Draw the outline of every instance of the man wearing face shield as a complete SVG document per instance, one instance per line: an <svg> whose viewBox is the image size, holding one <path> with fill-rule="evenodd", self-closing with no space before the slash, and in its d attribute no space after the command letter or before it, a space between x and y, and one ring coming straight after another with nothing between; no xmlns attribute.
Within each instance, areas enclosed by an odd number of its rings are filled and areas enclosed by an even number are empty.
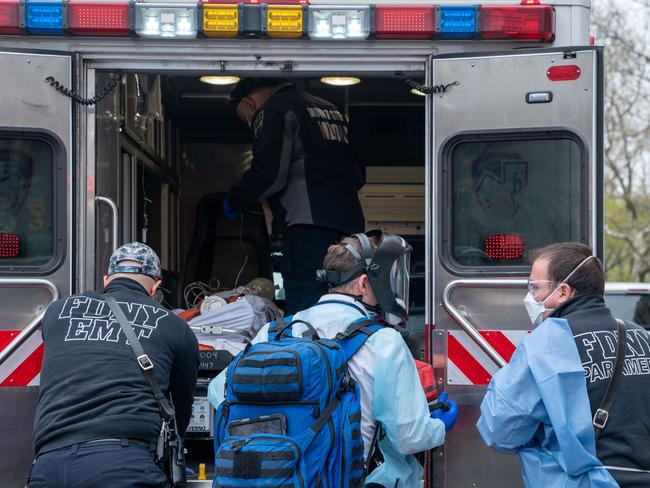
<svg viewBox="0 0 650 488"><path fill-rule="evenodd" d="M351 376L359 384L361 407L361 433L364 443L364 457L368 464L376 430L380 425L377 447L384 461L367 476L365 486L410 488L421 487L423 470L413 455L440 445L444 442L445 432L453 427L458 414L458 406L449 400L450 411L436 410L432 419L412 355L399 332L389 325L403 326L408 318L408 270L411 248L405 240L398 236L380 231L372 231L344 238L328 249L319 278L329 284L329 294L322 297L316 305L298 313L291 319L308 322L315 328L320 337L332 339L345 332L350 324L362 318L370 318L386 326L371 335L348 363ZM225 377L223 373L209 385L209 399L216 408L223 399ZM260 332L253 342L265 342L268 337L268 324ZM294 324L293 335L301 335L307 329L301 324Z"/></svg>
<svg viewBox="0 0 650 488"><path fill-rule="evenodd" d="M614 374L618 349L619 325L604 302L604 274L602 265L588 246L576 243L559 243L542 248L536 255L528 284L529 292L523 302L535 329L519 345L509 364L494 375L482 404L477 428L488 445L499 451L519 454L525 487L569 487L626 488L650 486L650 410L650 334L634 323L620 323L626 334L625 348L621 350L621 374ZM609 387L617 384L613 377L621 378L618 386Z"/></svg>
<svg viewBox="0 0 650 488"><path fill-rule="evenodd" d="M313 305L327 291L326 284L316 281L316 270L321 266L328 247L347 234L364 231L365 221L357 193L365 183L365 169L351 146L347 119L333 104L303 91L291 83L271 78L248 78L240 81L231 92L231 100L240 119L248 124L251 129L253 140L251 167L231 189L224 204L224 213L231 218L237 218L245 208L263 200L268 200L273 214L275 231L283 236L283 256L281 266L286 297L285 312L289 315Z"/></svg>

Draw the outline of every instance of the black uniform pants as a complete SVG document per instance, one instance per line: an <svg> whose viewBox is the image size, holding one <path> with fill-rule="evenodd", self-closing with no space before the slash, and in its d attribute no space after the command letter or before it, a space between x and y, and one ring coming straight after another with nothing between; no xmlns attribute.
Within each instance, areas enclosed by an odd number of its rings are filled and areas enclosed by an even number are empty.
<svg viewBox="0 0 650 488"><path fill-rule="evenodd" d="M282 271L285 293L285 315L292 315L297 312L313 306L328 290L327 284L316 280L316 271L322 268L325 255L329 246L336 243L347 234L338 231L310 225L293 225L286 230L283 237L283 250Z"/></svg>
<svg viewBox="0 0 650 488"><path fill-rule="evenodd" d="M39 454L33 463L27 486L33 488L169 488L169 482L164 472L155 462L152 450L144 445L137 445L124 439L104 442L87 442Z"/></svg>

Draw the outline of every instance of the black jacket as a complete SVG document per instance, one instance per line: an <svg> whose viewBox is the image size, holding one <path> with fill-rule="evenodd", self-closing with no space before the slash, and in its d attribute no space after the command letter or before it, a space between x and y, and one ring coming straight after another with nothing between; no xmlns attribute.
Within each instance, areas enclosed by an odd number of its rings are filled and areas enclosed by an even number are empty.
<svg viewBox="0 0 650 488"><path fill-rule="evenodd" d="M161 427L160 414L149 386L131 348L108 306L96 292L89 292L57 301L48 308L42 323L44 354L34 432L34 448L37 453L94 439L109 438L126 438L152 441L156 439ZM115 297L133 326L145 351L153 362L156 379L163 393L171 393L180 430L184 432L189 422L198 370L198 346L197 339L186 323L154 301L138 283L127 278L119 278L111 282L104 292Z"/></svg>
<svg viewBox="0 0 650 488"><path fill-rule="evenodd" d="M621 383L606 426L602 431L597 444L597 454L603 465L650 470L650 333L634 323L626 323L627 335L627 353ZM571 327L584 370L592 417L601 404L614 367L618 338L616 322L601 295L582 295L571 300L555 310L552 316L566 319ZM637 473L620 470L609 471L622 488L650 487L650 474Z"/></svg>
<svg viewBox="0 0 650 488"><path fill-rule="evenodd" d="M315 225L348 234L364 231L365 221L357 193L365 183L365 169L350 146L349 128L345 116L331 103L300 90L290 83L281 86L253 116L252 129L254 139L252 166L231 190L228 196L232 209L242 209L264 199L268 199L276 219L282 228L300 224Z"/></svg>

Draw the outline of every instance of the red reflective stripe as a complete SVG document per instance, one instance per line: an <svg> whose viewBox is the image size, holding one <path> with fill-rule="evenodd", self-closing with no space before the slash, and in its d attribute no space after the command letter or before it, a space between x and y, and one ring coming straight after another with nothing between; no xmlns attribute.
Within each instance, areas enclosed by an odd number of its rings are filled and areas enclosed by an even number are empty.
<svg viewBox="0 0 650 488"><path fill-rule="evenodd" d="M44 348L44 344L40 344L37 349L10 374L0 385L0 387L9 386L27 386L41 371Z"/></svg>
<svg viewBox="0 0 650 488"><path fill-rule="evenodd" d="M482 336L486 339L505 361L510 361L511 358L515 351L516 347L504 333L500 331L479 331Z"/></svg>
<svg viewBox="0 0 650 488"><path fill-rule="evenodd" d="M491 378L491 374L471 355L453 335L448 334L448 357L462 372L473 384L487 384Z"/></svg>
<svg viewBox="0 0 650 488"><path fill-rule="evenodd" d="M20 330L0 330L0 351L4 349L20 332Z"/></svg>

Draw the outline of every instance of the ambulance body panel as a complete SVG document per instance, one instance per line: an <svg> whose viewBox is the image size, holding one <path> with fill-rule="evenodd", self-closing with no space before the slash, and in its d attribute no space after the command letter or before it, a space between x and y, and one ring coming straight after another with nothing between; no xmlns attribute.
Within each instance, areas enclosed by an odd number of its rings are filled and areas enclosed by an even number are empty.
<svg viewBox="0 0 650 488"><path fill-rule="evenodd" d="M182 305L183 267L189 249L198 197L212 191L226 191L251 161L247 140L211 144L202 131L193 141L178 113L205 100L206 108L226 92L191 92L191 80L203 75L282 76L313 88L326 98L330 92L317 83L321 75L359 76L368 85L368 97L340 98L352 121L371 119L369 109L412 108L420 118L419 160L409 165L368 166L368 182L360 194L368 227L378 226L407 236L419 248L413 275L418 303L413 307L407 340L415 355L434 364L439 390L446 389L461 405L461 416L445 447L424 456L428 487L521 487L517 457L493 454L485 447L474 426L487 382L531 327L522 305L528 268L523 261L528 251L549 237L587 242L602 256L602 50L589 46L589 0L543 2L554 9L554 39L549 42L482 39L396 39L332 40L298 39L199 38L85 37L70 35L0 35L0 102L5 109L0 114L0 150L24 155L28 164L6 158L0 173L30 182L0 209L1 216L12 203L33 231L24 241L10 235L0 245L21 246L22 260L0 257L0 404L1 458L0 475L6 486L22 486L32 457L31 438L42 347L38 323L47 305L58 297L100 286L110 253L117 245L149 236L159 253L178 305ZM380 90L396 90L396 73L439 89L434 95L409 98ZM189 441L191 463L210 463L208 435ZM140 93L146 93L148 112L155 106L165 109L134 125ZM341 2L321 0L304 7L303 15L318 7L351 8ZM549 222L563 204L571 207L570 215L554 228ZM479 6L519 6L519 1L478 1ZM361 7L396 6L394 1L358 2ZM438 7L470 6L466 1L436 1ZM561 183L556 195L541 195L555 179ZM505 216L503 203L490 200L507 192ZM495 222L495 229L480 229L484 222ZM432 5L414 0L403 7ZM107 91L97 104L85 103ZM499 153L496 163L484 158ZM192 478L194 486L210 485ZM510 219L518 228L505 228ZM196 424L196 433L207 427Z"/></svg>

